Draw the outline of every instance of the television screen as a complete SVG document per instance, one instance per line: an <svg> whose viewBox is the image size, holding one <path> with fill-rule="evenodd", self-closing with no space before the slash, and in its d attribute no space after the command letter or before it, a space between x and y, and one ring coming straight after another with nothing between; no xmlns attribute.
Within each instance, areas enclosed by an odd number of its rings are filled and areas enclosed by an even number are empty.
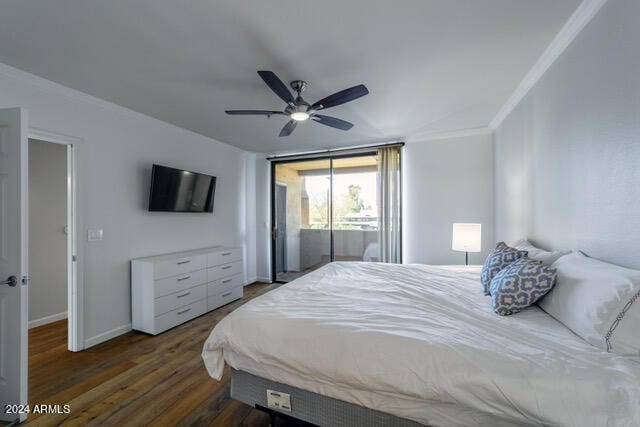
<svg viewBox="0 0 640 427"><path fill-rule="evenodd" d="M171 168L154 164L152 168L151 188L149 202L149 211L174 212L213 212L213 205L216 181L216 177L199 173Z"/></svg>

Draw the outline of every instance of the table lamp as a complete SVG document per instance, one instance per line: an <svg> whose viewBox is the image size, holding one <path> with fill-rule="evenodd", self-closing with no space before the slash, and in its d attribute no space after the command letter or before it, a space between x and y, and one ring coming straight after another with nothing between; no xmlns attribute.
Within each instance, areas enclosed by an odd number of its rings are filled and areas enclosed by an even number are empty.
<svg viewBox="0 0 640 427"><path fill-rule="evenodd" d="M453 223L452 250L465 252L465 265L468 265L468 252L481 252L481 224L473 223Z"/></svg>

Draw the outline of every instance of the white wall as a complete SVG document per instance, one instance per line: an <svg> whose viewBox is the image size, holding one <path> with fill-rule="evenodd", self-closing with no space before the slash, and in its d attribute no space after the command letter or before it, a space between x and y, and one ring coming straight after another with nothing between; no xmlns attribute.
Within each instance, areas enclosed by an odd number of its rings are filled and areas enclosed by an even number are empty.
<svg viewBox="0 0 640 427"><path fill-rule="evenodd" d="M408 263L445 264L464 264L464 253L451 251L452 226L453 222L473 222L482 224L482 253L469 253L469 264L482 264L494 244L494 218L492 137L487 131L480 134L462 137L407 143L403 150L403 262Z"/></svg>
<svg viewBox="0 0 640 427"><path fill-rule="evenodd" d="M526 236L543 246L554 249L580 249L594 257L640 269L640 57L637 44L640 39L640 3L636 0L609 0L495 132L496 222L498 239L510 241Z"/></svg>
<svg viewBox="0 0 640 427"><path fill-rule="evenodd" d="M244 159L243 151L211 139L108 103L0 64L0 107L23 107L28 110L30 126L82 139L78 152L79 172L79 208L83 226L80 230L79 266L84 283L85 322L84 327L85 343L92 345L130 328L130 258L220 244L246 245L246 223L253 224L253 217L246 219L246 167L253 168L253 163ZM218 177L213 214L148 213L147 204L152 162L212 174ZM86 242L86 228L103 228L104 241ZM248 265L256 264L254 260L248 260Z"/></svg>
<svg viewBox="0 0 640 427"><path fill-rule="evenodd" d="M67 237L65 233L67 218L67 149L65 145L29 140L29 273L31 278L29 293L29 318L30 326L36 326L67 317Z"/></svg>

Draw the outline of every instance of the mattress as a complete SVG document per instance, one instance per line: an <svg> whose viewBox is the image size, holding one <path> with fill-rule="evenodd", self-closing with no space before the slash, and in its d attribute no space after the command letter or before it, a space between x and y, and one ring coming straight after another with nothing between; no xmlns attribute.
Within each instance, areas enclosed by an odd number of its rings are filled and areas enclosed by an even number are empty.
<svg viewBox="0 0 640 427"><path fill-rule="evenodd" d="M489 297L484 296L479 280L480 268L366 263L332 263L245 304L218 323L205 343L202 356L209 374L215 379L221 379L225 361L233 368L264 378L429 425L566 425L571 426L640 425L640 360L604 352L587 343L535 306L513 316L501 317L492 312Z"/></svg>

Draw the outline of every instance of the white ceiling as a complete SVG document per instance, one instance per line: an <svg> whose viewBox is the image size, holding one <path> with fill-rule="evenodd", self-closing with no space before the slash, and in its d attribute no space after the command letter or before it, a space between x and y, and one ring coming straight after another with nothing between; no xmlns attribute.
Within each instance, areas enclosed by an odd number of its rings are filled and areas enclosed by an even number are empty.
<svg viewBox="0 0 640 427"><path fill-rule="evenodd" d="M487 126L500 108L575 9L581 0L327 0L321 1L279 0L195 0L187 2L168 0L120 0L98 1L76 0L3 0L0 9L0 61L40 76L233 145L256 152L282 152L345 146ZM259 69L273 70L285 82L299 78L311 83L304 98L312 102L344 88L363 83L371 90L368 96L325 112L356 124L348 133L310 122L301 123L290 138L277 137L286 117L232 117L224 114L225 109L282 109L284 104L255 73Z"/></svg>

